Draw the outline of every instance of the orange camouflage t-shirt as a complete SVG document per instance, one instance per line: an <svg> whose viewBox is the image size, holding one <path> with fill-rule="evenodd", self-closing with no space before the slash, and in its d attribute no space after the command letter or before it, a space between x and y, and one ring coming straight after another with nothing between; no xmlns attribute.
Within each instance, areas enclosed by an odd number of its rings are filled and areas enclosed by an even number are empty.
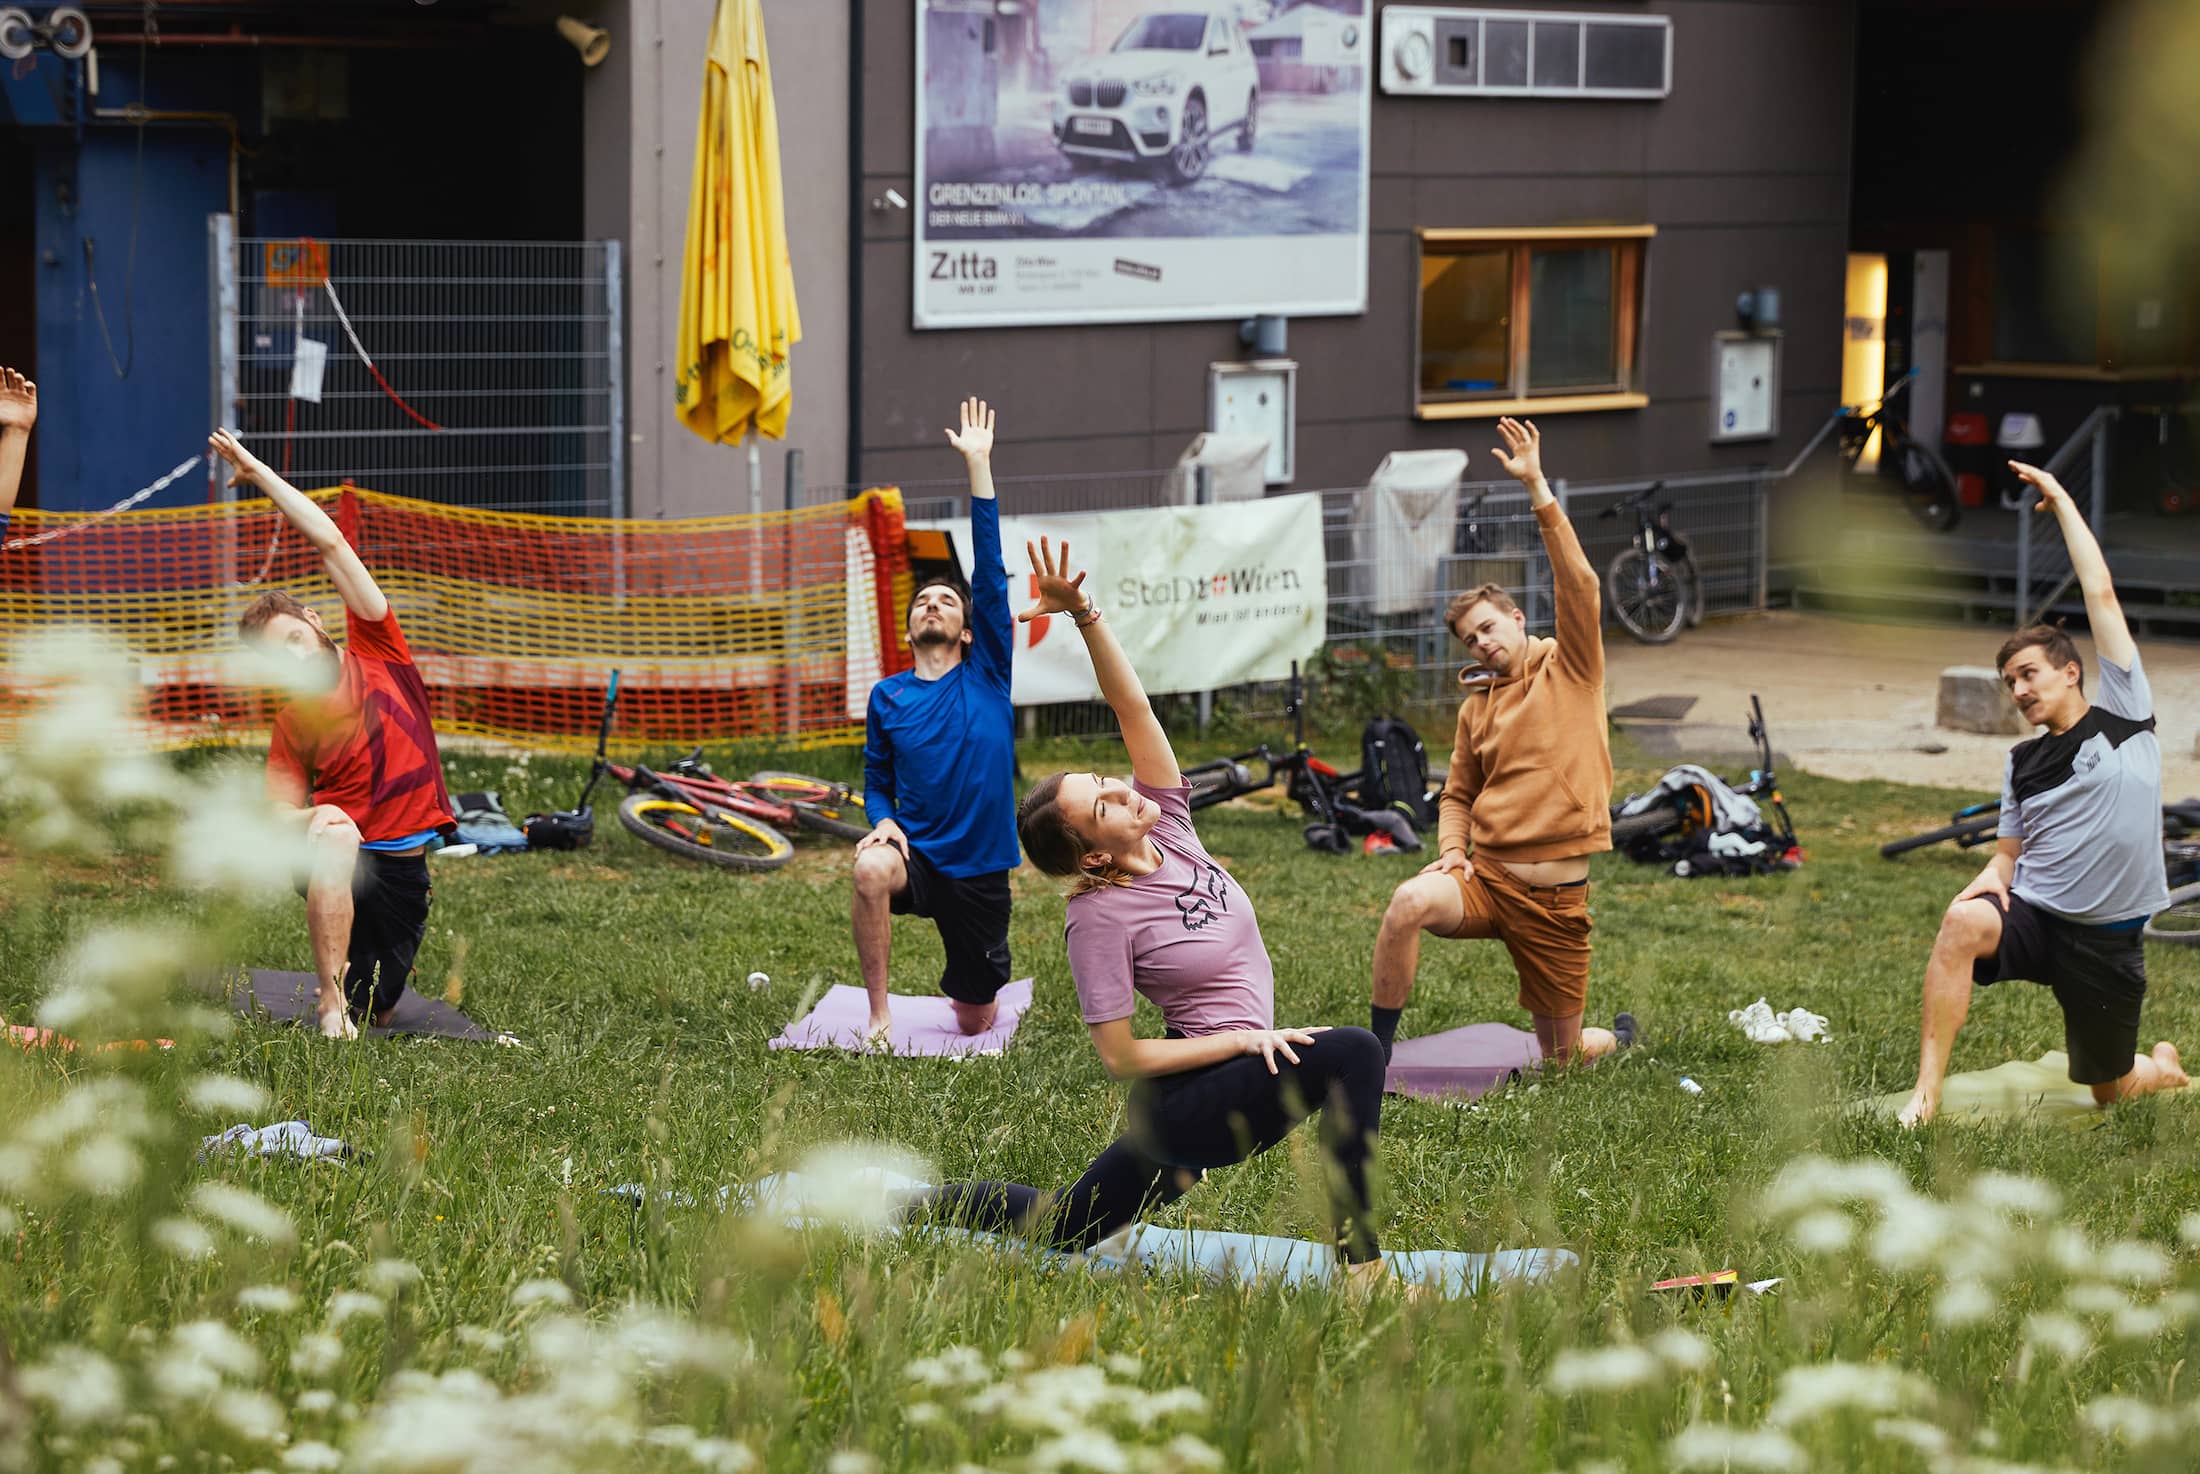
<svg viewBox="0 0 2200 1474"><path fill-rule="evenodd" d="M443 775L426 688L392 610L380 622L349 615L342 674L333 692L291 703L277 716L267 763L268 791L281 802L335 805L353 820L367 844L456 828Z"/></svg>

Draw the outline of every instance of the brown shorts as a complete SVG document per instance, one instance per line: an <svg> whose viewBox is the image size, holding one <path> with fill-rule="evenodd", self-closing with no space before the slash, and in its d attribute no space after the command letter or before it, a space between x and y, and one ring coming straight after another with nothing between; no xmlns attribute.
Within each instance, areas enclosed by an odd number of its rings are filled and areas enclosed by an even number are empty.
<svg viewBox="0 0 2200 1474"><path fill-rule="evenodd" d="M1470 872L1454 872L1462 902L1463 920L1448 936L1459 939L1499 939L1507 946L1520 981L1519 1004L1533 1015L1562 1019L1584 1013L1591 954L1587 881L1555 887L1528 886L1498 861L1484 859L1472 863Z"/></svg>

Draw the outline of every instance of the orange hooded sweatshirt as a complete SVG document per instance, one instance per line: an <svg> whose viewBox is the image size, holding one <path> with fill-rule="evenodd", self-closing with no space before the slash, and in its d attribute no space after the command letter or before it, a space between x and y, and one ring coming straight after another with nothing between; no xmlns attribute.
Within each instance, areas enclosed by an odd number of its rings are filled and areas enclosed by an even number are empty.
<svg viewBox="0 0 2200 1474"><path fill-rule="evenodd" d="M1439 803L1439 852L1474 852L1502 862L1536 863L1611 849L1609 812L1613 773L1607 737L1599 581L1561 508L1554 500L1535 509L1553 577L1557 638L1530 637L1516 673L1493 677L1472 666L1460 673L1467 692L1460 708L1454 746Z"/></svg>

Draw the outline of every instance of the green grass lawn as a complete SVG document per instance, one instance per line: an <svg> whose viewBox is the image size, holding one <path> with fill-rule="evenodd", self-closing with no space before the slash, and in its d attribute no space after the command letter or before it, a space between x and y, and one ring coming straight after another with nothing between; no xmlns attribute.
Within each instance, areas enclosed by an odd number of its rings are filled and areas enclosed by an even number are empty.
<svg viewBox="0 0 2200 1474"><path fill-rule="evenodd" d="M459 979L466 1010L525 1049L404 1041L339 1047L263 1026L216 1036L149 1004L136 1017L183 1040L173 1055L0 1053L0 1175L15 1203L0 1280L0 1429L43 1467L309 1468L342 1454L357 1466L765 1468L1197 1468L1280 1470L1774 1468L2191 1468L2197 1270L2179 1224L2200 1205L2200 1113L2180 1098L2135 1103L2085 1129L2020 1123L1904 1134L1840 1106L1911 1082L1920 966L1941 910L1984 852L1877 857L1880 842L1939 821L1968 795L1795 776L1787 791L1809 862L1786 877L1681 881L1609 856L1595 862L1592 1021L1633 1010L1645 1043L1600 1068L1514 1086L1467 1109L1388 1101L1380 1146L1385 1244L1397 1248L1569 1247L1583 1266L1552 1285L1436 1304L1062 1270L935 1240L787 1234L694 1208L630 1215L601 1189L632 1181L702 1194L844 1140L898 1145L948 1173L1065 1185L1120 1127L1123 1097L1088 1044L1065 965L1059 890L1028 867L1016 876L1015 973L1037 978L1035 1004L1006 1056L963 1063L769 1052L765 1043L822 984L857 981L847 927L850 847L804 840L794 864L766 877L715 873L647 850L603 816L587 852L439 862L422 991ZM170 923L210 937L203 957L305 970L305 927L294 900L240 907L179 892L141 832L103 859L43 853L22 805L0 812L0 1014L27 1023L73 947L121 924ZM1418 861L1310 854L1294 817L1244 803L1201 815L1202 838L1253 896L1276 968L1279 1024L1366 1023L1371 942L1390 890ZM1760 1200L1786 1164L1811 1156L1883 1162L1920 1197L1888 1206L1884 1236L1812 1249ZM1323 1227L1309 1132L1306 1140L1212 1176L1163 1221L1307 1236ZM192 1162L192 1137L244 1117L175 1104L208 1071L265 1087L255 1122L300 1118L375 1153L349 1165ZM1524 1016L1499 945L1429 942L1402 1035ZM51 1114L121 1081L144 1090L143 1176L105 1198ZM1960 1070L2060 1048L2060 1016L2045 989L2013 984L1982 994L1955 1051ZM159 1223L211 1179L251 1189L289 1215L296 1241L254 1240L198 1201L215 1252L179 1256ZM91 1346L124 1370L114 1399L33 1392L33 1415L9 1434L12 1370ZM571 802L578 764L454 756L451 787L499 787L514 814ZM2153 949L2146 1037L2200 1041L2200 955ZM1944 1216L1997 1172L2051 1183L2063 1206L2004 1233ZM1829 1016L1830 1044L1769 1048L1745 1042L1725 1015L1760 996ZM1704 1305L1646 1294L1652 1279L1725 1267L1787 1282L1771 1296ZM927 923L896 926L896 990L930 992L941 954ZM558 1339L555 1306L512 1303L517 1285L559 1282L597 1340ZM726 1339L647 1352L634 1305ZM1119 763L1104 743L1025 745L1024 768ZM852 752L722 761L855 775ZM174 1328L205 1319L236 1327L246 1353L211 1351ZM2170 1252L2165 1279L2105 1244L2135 1238ZM378 1300L332 1330L331 1298L379 1283ZM969 1388L933 1359L959 1345L984 1353ZM1613 1362L1609 1390L1575 1352L1645 1346ZM138 968L157 979L194 960L166 943ZM1945 1290L1981 1281L1988 1305L1959 1314ZM2070 1315L2083 1341L2060 1345L2039 1315ZM246 1296L258 1284L288 1286L298 1308ZM1799 1377L1825 1361L1881 1369Z"/></svg>

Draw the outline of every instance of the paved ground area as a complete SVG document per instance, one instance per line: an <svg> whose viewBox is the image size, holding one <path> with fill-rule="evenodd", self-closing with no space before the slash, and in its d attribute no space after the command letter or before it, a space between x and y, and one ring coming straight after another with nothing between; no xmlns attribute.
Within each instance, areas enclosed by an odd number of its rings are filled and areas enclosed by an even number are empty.
<svg viewBox="0 0 2200 1474"><path fill-rule="evenodd" d="M1685 720L1676 724L1626 723L1651 753L1713 760L1722 768L1747 751L1746 716L1749 693L1761 695L1774 743L1784 763L1826 776L1935 785L1986 795L1998 791L2006 750L2018 739L1939 730L1934 724L1938 676L1946 666L1991 664L2000 632L1978 627L1879 625L1818 615L1777 612L1707 623L1663 647L1644 646L1609 628L1605 640L1611 706L1660 695L1693 695L1700 698ZM2155 697L2165 764L2165 798L2200 795L2200 763L2194 745L2200 730L2200 645L2148 642L2140 647ZM2080 640L2092 691L2094 655L2089 641Z"/></svg>

